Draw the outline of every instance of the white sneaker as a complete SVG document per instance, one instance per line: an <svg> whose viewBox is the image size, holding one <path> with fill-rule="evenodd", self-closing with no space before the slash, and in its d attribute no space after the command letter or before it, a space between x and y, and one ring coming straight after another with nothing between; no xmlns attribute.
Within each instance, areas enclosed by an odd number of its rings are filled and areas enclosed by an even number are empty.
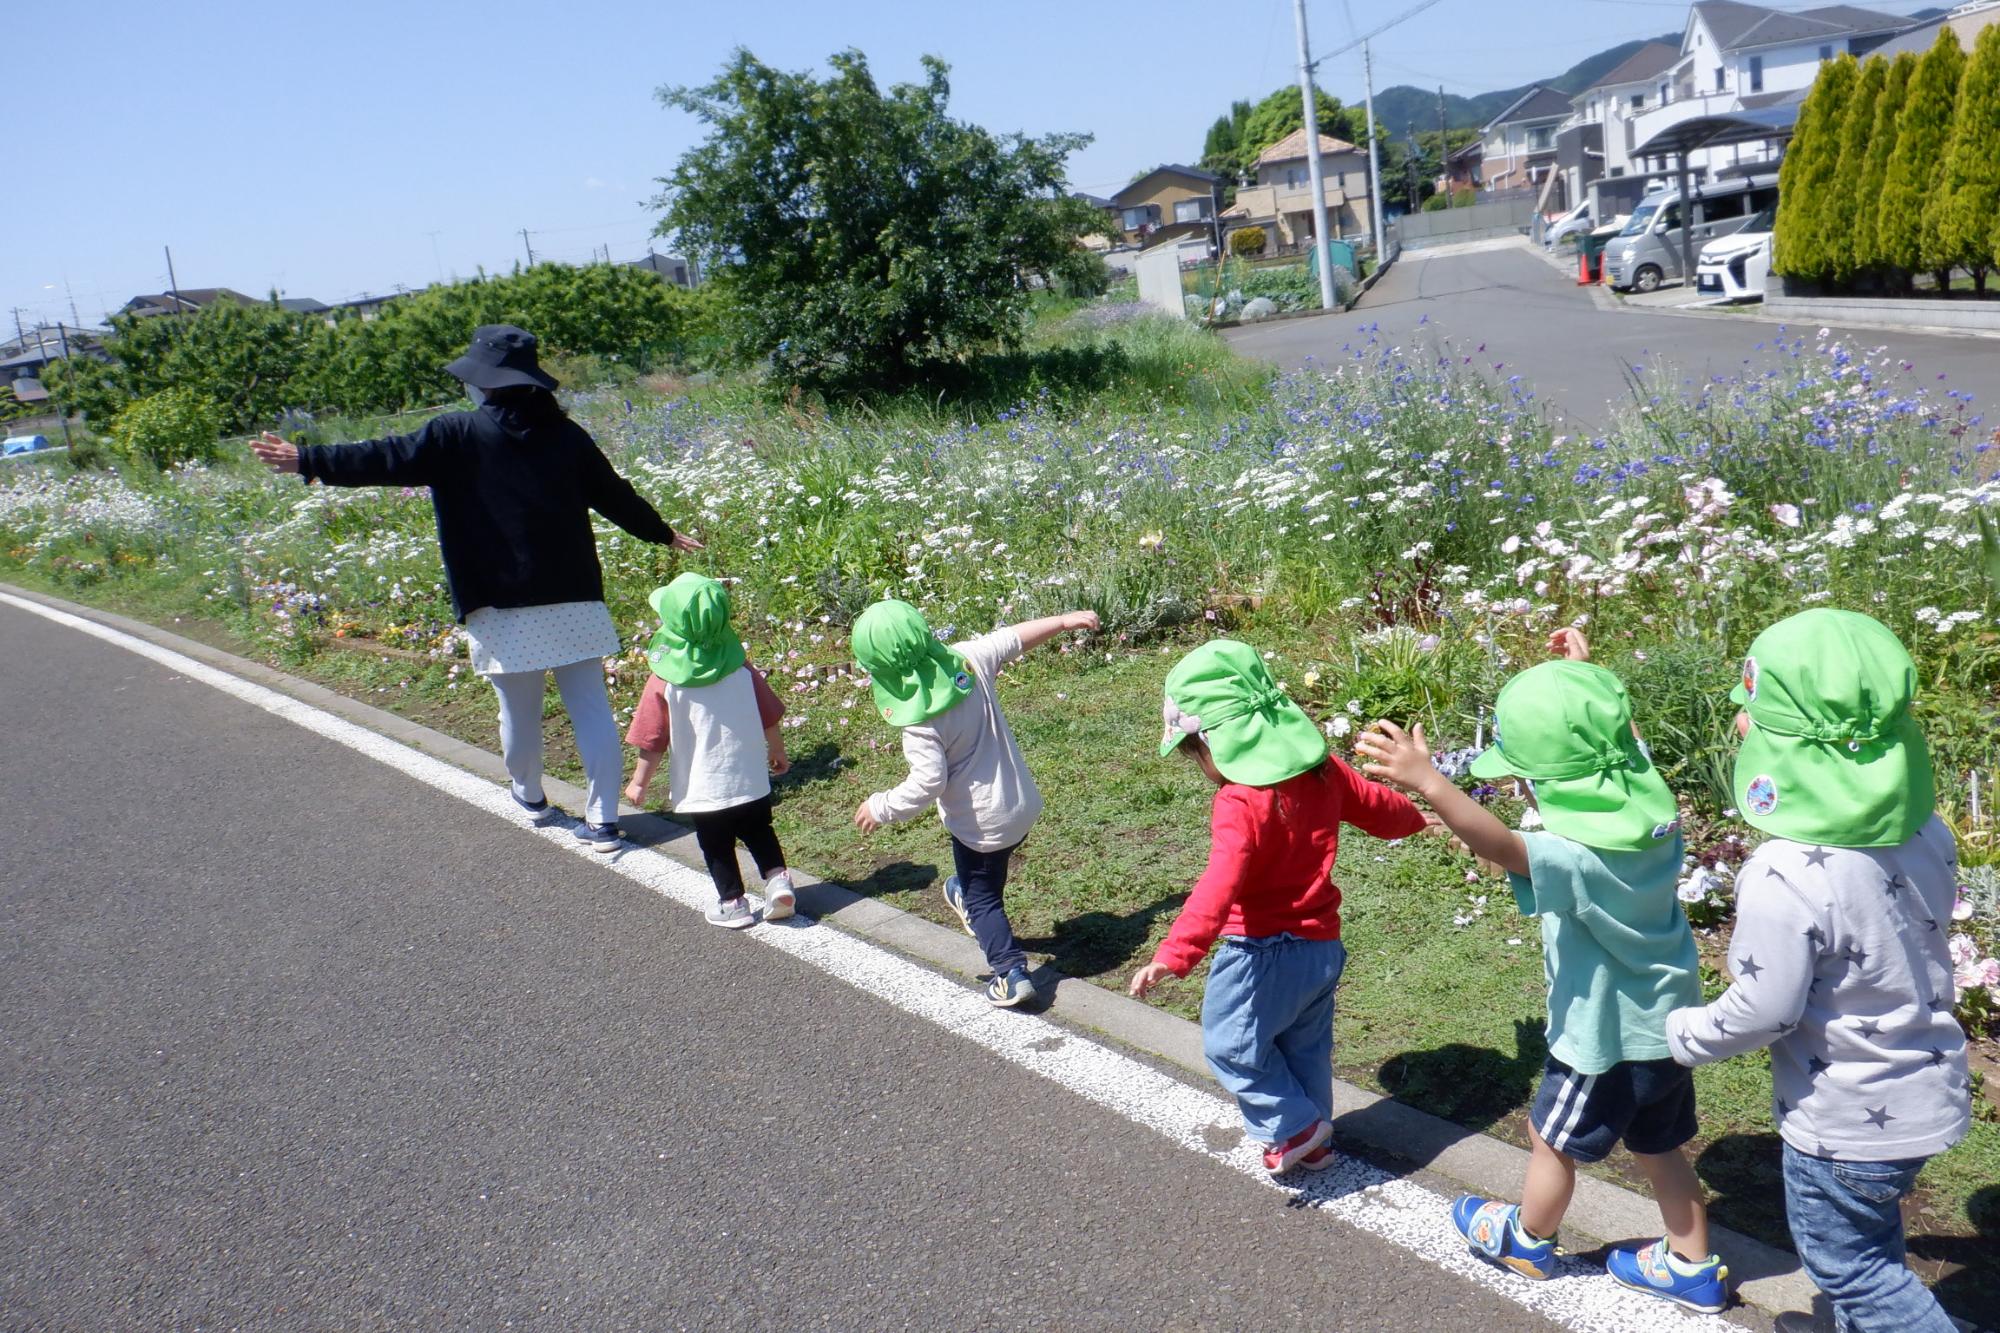
<svg viewBox="0 0 2000 1333"><path fill-rule="evenodd" d="M775 921L787 919L794 915L796 904L796 893L789 873L781 871L766 881L764 887L765 909L764 916L766 921Z"/></svg>
<svg viewBox="0 0 2000 1333"><path fill-rule="evenodd" d="M735 898L719 902L704 914L709 923L725 928L739 930L755 925L756 917L745 896L739 896Z"/></svg>

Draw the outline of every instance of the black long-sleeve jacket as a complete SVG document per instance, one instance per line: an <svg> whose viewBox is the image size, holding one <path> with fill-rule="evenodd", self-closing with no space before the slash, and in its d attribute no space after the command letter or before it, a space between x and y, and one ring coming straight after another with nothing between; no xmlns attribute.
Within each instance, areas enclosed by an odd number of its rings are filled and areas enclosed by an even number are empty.
<svg viewBox="0 0 2000 1333"><path fill-rule="evenodd" d="M474 411L439 415L414 433L365 442L300 449L300 476L341 486L398 485L429 487L454 613L461 622L472 610L603 600L603 582L589 515L593 509L633 535L661 545L673 541L674 531L613 467L584 428L557 414L520 431L502 423L519 419L489 404Z"/></svg>

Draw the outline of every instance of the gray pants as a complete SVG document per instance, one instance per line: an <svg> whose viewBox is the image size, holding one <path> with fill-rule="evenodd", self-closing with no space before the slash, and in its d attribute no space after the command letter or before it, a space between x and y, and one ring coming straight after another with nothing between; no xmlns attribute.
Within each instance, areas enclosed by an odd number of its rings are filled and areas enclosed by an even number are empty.
<svg viewBox="0 0 2000 1333"><path fill-rule="evenodd" d="M553 675L572 726L587 779L586 818L591 823L615 823L623 772L622 747L607 695L601 658L590 658L553 669ZM543 706L547 672L529 671L488 675L500 702L500 732L503 755L516 795L530 802L543 800Z"/></svg>

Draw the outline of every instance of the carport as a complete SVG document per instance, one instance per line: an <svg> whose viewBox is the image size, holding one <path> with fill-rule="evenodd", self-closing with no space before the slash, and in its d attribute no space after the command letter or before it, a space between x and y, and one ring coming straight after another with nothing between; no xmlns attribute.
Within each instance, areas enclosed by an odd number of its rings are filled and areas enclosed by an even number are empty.
<svg viewBox="0 0 2000 1333"><path fill-rule="evenodd" d="M1681 228L1682 272L1688 282L1694 281L1693 218L1688 157L1692 152L1753 142L1789 139L1795 130L1802 99L1719 115L1692 117L1667 128L1632 150L1631 157L1674 156L1683 217Z"/></svg>

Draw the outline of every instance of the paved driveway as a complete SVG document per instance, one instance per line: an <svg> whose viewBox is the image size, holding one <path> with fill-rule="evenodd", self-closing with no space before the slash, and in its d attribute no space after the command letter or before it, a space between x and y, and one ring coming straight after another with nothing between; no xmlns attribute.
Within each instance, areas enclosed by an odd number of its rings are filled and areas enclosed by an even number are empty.
<svg viewBox="0 0 2000 1333"><path fill-rule="evenodd" d="M1333 358L1372 325L1393 344L1438 339L1500 376L1520 374L1550 408L1581 426L1601 425L1614 404L1630 401L1629 370L1658 357L1686 376L1728 375L1763 359L1756 346L1778 337L1780 325L1752 313L1693 315L1669 312L1603 309L1588 291L1521 244L1500 243L1493 248L1406 254L1351 313L1233 329L1227 336L1241 353L1293 366ZM1978 406L2000 399L2000 340L1835 328L1857 348L1887 347L1914 366L1912 377L1929 388L1971 392ZM1788 335L1814 337L1818 329L1793 329Z"/></svg>

